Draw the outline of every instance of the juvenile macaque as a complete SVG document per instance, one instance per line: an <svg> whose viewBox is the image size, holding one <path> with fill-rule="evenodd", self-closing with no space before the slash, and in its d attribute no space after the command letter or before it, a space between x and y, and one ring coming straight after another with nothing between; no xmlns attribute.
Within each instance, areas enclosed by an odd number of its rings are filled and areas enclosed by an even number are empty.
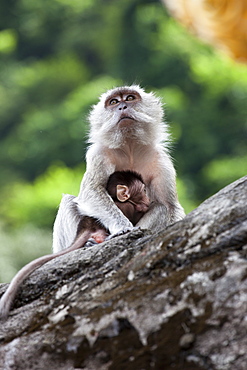
<svg viewBox="0 0 247 370"><path fill-rule="evenodd" d="M86 158L87 164L87 169L82 181L78 197L66 195L62 199L54 226L53 239L53 251L57 252L69 247L75 238L78 225L83 214L97 219L104 224L111 234L116 234L130 230L134 227L133 223L123 214L106 191L106 186L109 176L116 171L132 170L137 172L141 175L146 186L147 194L150 200L150 208L135 225L156 231L183 218L185 213L178 201L176 189L175 172L172 162L168 153L168 146L169 136L166 125L163 121L163 112L160 100L152 93L147 93L138 86L127 86L111 90L101 96L99 103L93 107L89 118L90 122L89 147Z"/></svg>
<svg viewBox="0 0 247 370"><path fill-rule="evenodd" d="M99 243L103 242L109 234L109 232L99 220L88 216L82 216L78 225L77 234L75 240L71 246L56 253L43 256L29 263L18 272L12 280L8 288L0 300L0 318L7 317L18 290L23 281L36 269L48 261L82 247L89 240L90 242ZM143 215L148 209L150 203L145 191L145 186L140 175L133 172L128 171L124 172L115 172L109 177L106 189L124 215L130 219L133 224L136 224Z"/></svg>

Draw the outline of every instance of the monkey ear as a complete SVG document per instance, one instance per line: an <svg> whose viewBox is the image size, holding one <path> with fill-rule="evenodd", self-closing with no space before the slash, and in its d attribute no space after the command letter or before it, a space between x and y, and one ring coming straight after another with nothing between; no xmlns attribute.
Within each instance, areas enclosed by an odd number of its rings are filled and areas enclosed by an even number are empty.
<svg viewBox="0 0 247 370"><path fill-rule="evenodd" d="M128 200L130 197L129 190L127 186L123 185L117 185L117 190L116 192L117 198L120 202L124 202Z"/></svg>

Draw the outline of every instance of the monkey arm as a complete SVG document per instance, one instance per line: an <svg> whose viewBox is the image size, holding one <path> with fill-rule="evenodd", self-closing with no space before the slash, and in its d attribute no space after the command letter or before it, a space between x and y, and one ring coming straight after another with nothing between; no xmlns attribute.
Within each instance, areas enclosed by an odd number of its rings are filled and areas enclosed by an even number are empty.
<svg viewBox="0 0 247 370"><path fill-rule="evenodd" d="M79 194L75 201L77 202L80 213L92 217L99 219L104 226L110 231L110 234L114 234L125 229L133 229L133 224L129 221L115 204L109 195L106 190L106 185L109 177L115 170L115 166L107 160L103 153L97 150L93 146L88 150L87 157L87 170L83 178Z"/></svg>
<svg viewBox="0 0 247 370"><path fill-rule="evenodd" d="M156 230L160 230L165 227L165 226L170 224L169 219L169 213L167 207L164 205L156 203L152 203L150 206L149 210L145 213L139 221L136 226L141 228L144 229Z"/></svg>
<svg viewBox="0 0 247 370"><path fill-rule="evenodd" d="M150 205L149 209L142 217L139 221L136 226L138 226L144 229L156 230L160 230L165 227L182 219L185 215L183 210L179 203L171 205L172 204L162 204L157 202L154 202Z"/></svg>
<svg viewBox="0 0 247 370"><path fill-rule="evenodd" d="M87 170L82 181L78 197L66 194L62 198L53 228L53 252L55 253L67 248L73 243L77 232L77 228L82 216L85 215L96 218L113 234L117 233L120 231L133 228L132 223L124 215L115 204L109 195L106 190L106 185L109 177L115 170L115 166L108 161L103 154L94 145L89 148L87 155Z"/></svg>
<svg viewBox="0 0 247 370"><path fill-rule="evenodd" d="M151 204L148 211L145 213L136 226L153 230L155 230L163 228L182 219L185 215L184 211L178 200L176 188L176 174L168 153L163 152L159 152L159 165L156 174L150 183L147 185L148 195L151 201Z"/></svg>

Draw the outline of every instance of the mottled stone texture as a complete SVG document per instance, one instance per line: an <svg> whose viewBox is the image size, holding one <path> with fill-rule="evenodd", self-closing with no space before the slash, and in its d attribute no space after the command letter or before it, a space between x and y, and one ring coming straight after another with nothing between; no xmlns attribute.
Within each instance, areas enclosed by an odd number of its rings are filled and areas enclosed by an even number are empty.
<svg viewBox="0 0 247 370"><path fill-rule="evenodd" d="M245 370L247 365L247 286L246 282L247 270L246 254L247 246L247 176L225 188L202 204L182 221L157 234L138 230L99 245L73 252L68 256L57 258L34 272L24 284L8 320L0 323L0 369L41 369L63 370L78 369L118 369L138 370L145 369L222 370ZM6 283L0 287L0 294L6 289Z"/></svg>

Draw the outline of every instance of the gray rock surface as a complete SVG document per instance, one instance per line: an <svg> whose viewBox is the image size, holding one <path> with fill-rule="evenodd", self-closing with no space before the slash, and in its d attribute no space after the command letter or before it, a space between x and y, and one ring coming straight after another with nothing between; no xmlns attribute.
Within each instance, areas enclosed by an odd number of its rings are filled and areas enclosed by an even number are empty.
<svg viewBox="0 0 247 370"><path fill-rule="evenodd" d="M247 370L247 281L247 176L228 186L202 204L182 221L157 234L152 234L148 231L137 230L102 244L79 250L51 261L33 273L24 283L8 319L0 323L0 369L41 369L63 370L78 369L161 369L206 370L210 369L225 370ZM6 290L7 283L0 286L0 295Z"/></svg>

